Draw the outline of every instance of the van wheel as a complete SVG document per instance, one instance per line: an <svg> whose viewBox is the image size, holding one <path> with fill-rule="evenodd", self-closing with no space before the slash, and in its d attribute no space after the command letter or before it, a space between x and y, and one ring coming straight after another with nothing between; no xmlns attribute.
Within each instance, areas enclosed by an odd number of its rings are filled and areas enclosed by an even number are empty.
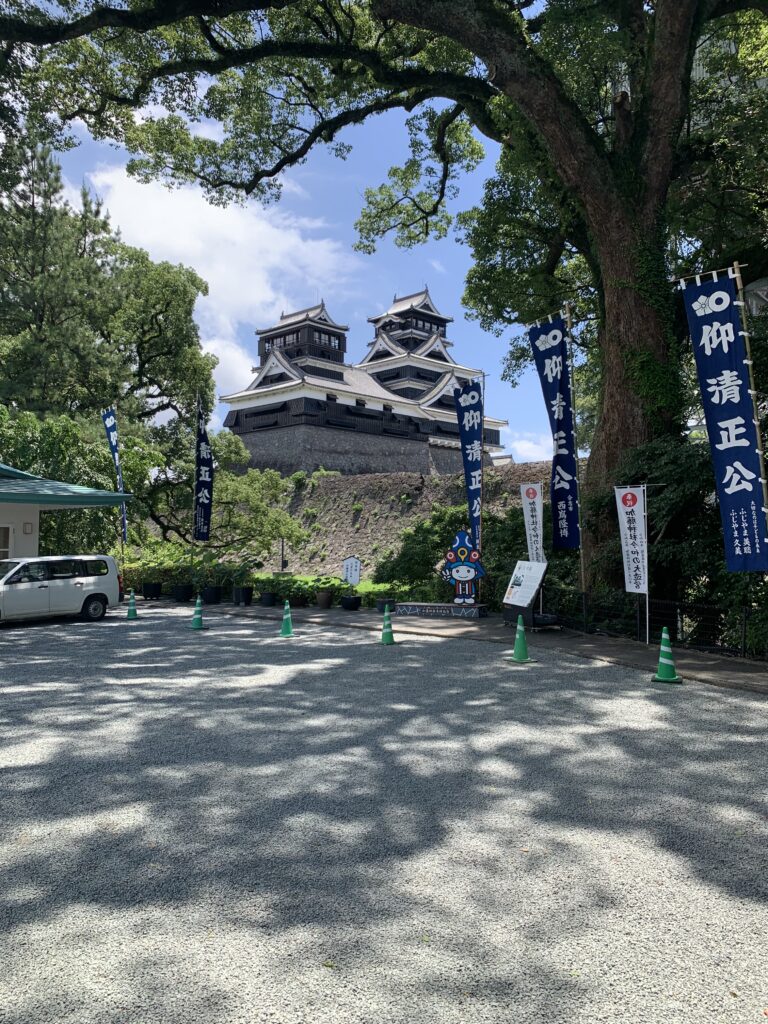
<svg viewBox="0 0 768 1024"><path fill-rule="evenodd" d="M107 605L103 597L94 595L87 598L83 605L81 615L86 621L94 622L103 619L106 613Z"/></svg>

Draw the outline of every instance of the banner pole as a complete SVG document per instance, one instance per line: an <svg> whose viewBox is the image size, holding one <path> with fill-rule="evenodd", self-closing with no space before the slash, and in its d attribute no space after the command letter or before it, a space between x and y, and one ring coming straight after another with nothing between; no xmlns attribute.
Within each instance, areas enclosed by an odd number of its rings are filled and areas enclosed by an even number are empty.
<svg viewBox="0 0 768 1024"><path fill-rule="evenodd" d="M586 580L583 543L583 531L581 501L581 488L578 444L576 426L576 406L574 380L573 339L573 325L570 302L565 302L564 306L565 318L568 334L569 383L572 417L572 432L575 457L577 502L577 513L579 528L579 553L581 588L582 594L586 594Z"/></svg>
<svg viewBox="0 0 768 1024"><path fill-rule="evenodd" d="M646 485L643 484L644 519L645 537L645 568L646 590L646 645L650 646L650 614L649 610L650 594L649 555L648 505L647 490Z"/></svg>
<svg viewBox="0 0 768 1024"><path fill-rule="evenodd" d="M484 504L484 486L485 468L484 464L485 452L485 444L484 440L485 426L485 406L486 374L483 370L482 375L482 410L481 433L481 474L480 483L481 483L479 528L478 535L478 552L482 555L483 514ZM482 583L482 579L478 582Z"/></svg>
<svg viewBox="0 0 768 1024"><path fill-rule="evenodd" d="M766 468L754 377L750 337L741 268L742 264L735 260L732 273L736 280L740 309L740 314L748 368L749 380L749 392L752 400L754 425L755 425L763 499L763 512L766 529L764 543L768 545L768 480L766 476Z"/></svg>

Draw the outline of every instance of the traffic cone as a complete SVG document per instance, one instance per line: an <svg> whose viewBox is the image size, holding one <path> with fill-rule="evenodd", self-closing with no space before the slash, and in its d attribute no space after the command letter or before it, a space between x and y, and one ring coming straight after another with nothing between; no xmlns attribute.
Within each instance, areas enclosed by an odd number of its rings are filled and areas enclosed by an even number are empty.
<svg viewBox="0 0 768 1024"><path fill-rule="evenodd" d="M652 681L671 683L682 683L682 678L678 676L676 670L672 654L671 644L667 627L663 627L660 647L660 651L658 667L656 675L652 677Z"/></svg>
<svg viewBox="0 0 768 1024"><path fill-rule="evenodd" d="M389 605L385 605L383 624L382 633L380 641L380 644L385 645L391 645L395 643L392 626Z"/></svg>
<svg viewBox="0 0 768 1024"><path fill-rule="evenodd" d="M518 615L515 638L514 649L511 661L522 664L529 663L534 660L530 658L529 659L524 625L522 615Z"/></svg>
<svg viewBox="0 0 768 1024"><path fill-rule="evenodd" d="M282 623L280 633L280 637L292 637L293 635L291 612L289 602L286 598L285 602Z"/></svg>
<svg viewBox="0 0 768 1024"><path fill-rule="evenodd" d="M192 620L188 627L192 630L198 631L206 628L203 623L202 601L200 596L198 593Z"/></svg>
<svg viewBox="0 0 768 1024"><path fill-rule="evenodd" d="M127 619L134 620L138 618L134 590L130 590L127 614Z"/></svg>

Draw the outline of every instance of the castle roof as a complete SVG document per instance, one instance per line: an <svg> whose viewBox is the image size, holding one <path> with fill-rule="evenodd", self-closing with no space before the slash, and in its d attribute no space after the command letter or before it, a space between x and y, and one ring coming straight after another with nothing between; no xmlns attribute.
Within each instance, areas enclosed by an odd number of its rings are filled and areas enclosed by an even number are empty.
<svg viewBox="0 0 768 1024"><path fill-rule="evenodd" d="M288 328L297 326L301 324L315 323L319 326L329 327L344 332L348 331L349 327L335 322L328 312L323 299L319 304L297 311L288 313L282 312L278 324L262 329L257 329L255 333L261 336L279 333Z"/></svg>
<svg viewBox="0 0 768 1024"><path fill-rule="evenodd" d="M368 322L376 325L389 317L397 317L412 310L424 313L444 322L445 323L452 322L453 318L442 314L438 311L432 300L427 287L422 290L409 295L400 297L394 296L392 304L387 311L374 317L368 318Z"/></svg>

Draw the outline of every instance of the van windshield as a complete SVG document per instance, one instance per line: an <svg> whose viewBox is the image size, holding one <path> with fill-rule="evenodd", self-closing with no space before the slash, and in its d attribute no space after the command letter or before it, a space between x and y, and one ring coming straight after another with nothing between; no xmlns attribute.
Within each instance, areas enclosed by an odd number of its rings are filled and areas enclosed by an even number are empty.
<svg viewBox="0 0 768 1024"><path fill-rule="evenodd" d="M0 581L10 572L20 564L20 560L0 560Z"/></svg>

